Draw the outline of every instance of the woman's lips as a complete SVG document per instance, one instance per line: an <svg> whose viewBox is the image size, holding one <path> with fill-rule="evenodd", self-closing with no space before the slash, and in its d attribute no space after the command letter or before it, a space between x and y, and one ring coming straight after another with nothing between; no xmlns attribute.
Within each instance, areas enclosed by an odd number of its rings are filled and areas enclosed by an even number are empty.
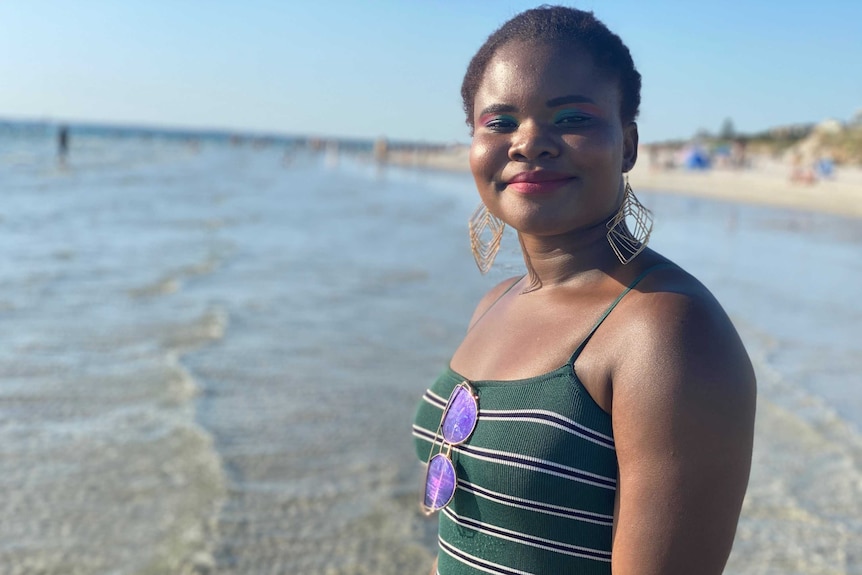
<svg viewBox="0 0 862 575"><path fill-rule="evenodd" d="M526 182L512 183L508 185L508 188L522 194L538 194L551 192L563 186L572 180L571 178L563 180L554 180L538 182Z"/></svg>
<svg viewBox="0 0 862 575"><path fill-rule="evenodd" d="M571 182L574 178L570 176L559 174L523 173L516 176L508 182L507 187L515 192L523 194L538 194L551 192Z"/></svg>

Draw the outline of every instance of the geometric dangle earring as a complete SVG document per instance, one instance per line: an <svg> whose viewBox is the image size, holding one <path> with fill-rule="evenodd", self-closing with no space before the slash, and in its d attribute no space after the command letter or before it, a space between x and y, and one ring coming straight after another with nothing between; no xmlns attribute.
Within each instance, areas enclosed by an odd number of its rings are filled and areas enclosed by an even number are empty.
<svg viewBox="0 0 862 575"><path fill-rule="evenodd" d="M607 238L613 250L623 265L627 264L646 248L653 226L653 220L651 212L638 201L628 181L627 173L625 179L625 191L622 203L616 215L607 224L608 229ZM631 222L632 229L630 229L627 220Z"/></svg>
<svg viewBox="0 0 862 575"><path fill-rule="evenodd" d="M468 226L472 252L477 265L482 274L486 274L491 267L499 249L505 225L501 220L490 213L484 203L480 203L468 222ZM484 239L483 235L490 236Z"/></svg>

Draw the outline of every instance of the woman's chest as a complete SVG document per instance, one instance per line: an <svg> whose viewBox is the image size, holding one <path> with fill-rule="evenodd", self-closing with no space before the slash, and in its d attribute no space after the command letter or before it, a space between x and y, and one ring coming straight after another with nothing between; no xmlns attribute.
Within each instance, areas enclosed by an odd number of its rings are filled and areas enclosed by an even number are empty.
<svg viewBox="0 0 862 575"><path fill-rule="evenodd" d="M571 372L561 368L542 376L514 382L474 382L479 409L476 426L467 441L452 448L451 453L459 488L452 505L453 511L477 511L473 507L506 505L514 501L535 501L539 505L553 505L602 513L612 513L617 473L617 462L609 415L599 408ZM433 436L442 415L445 399L453 387L463 380L449 370L427 393L417 417L426 436ZM417 447L430 447L430 441ZM420 456L427 451L420 449Z"/></svg>

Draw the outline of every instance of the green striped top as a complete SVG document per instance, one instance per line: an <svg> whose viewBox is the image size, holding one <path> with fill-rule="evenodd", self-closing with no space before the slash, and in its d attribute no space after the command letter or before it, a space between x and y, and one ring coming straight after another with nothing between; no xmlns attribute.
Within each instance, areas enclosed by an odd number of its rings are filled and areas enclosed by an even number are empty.
<svg viewBox="0 0 862 575"><path fill-rule="evenodd" d="M594 332L617 304L654 266L639 276L604 313L565 365L549 373L526 379L510 381L469 381L478 396L479 416L474 432L465 443L452 448L451 456L457 473L457 488L451 503L439 512L438 574L447 575L503 574L507 575L573 573L581 575L610 575L613 518L618 469L610 415L597 405L576 376L574 362ZM425 393L418 407L413 429L418 458L426 462L440 422L449 393L465 379L448 367Z"/></svg>

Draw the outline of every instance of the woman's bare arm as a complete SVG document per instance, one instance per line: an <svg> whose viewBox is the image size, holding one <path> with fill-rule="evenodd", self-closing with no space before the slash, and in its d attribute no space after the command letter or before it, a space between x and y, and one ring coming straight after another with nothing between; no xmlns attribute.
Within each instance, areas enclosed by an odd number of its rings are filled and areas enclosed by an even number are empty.
<svg viewBox="0 0 862 575"><path fill-rule="evenodd" d="M619 465L618 504L614 535L612 567L614 575L717 575L722 572L731 547L750 470L756 390L753 369L737 334L721 308L708 294L704 297L666 293L644 294L644 317L638 318L613 376L612 418Z"/></svg>

